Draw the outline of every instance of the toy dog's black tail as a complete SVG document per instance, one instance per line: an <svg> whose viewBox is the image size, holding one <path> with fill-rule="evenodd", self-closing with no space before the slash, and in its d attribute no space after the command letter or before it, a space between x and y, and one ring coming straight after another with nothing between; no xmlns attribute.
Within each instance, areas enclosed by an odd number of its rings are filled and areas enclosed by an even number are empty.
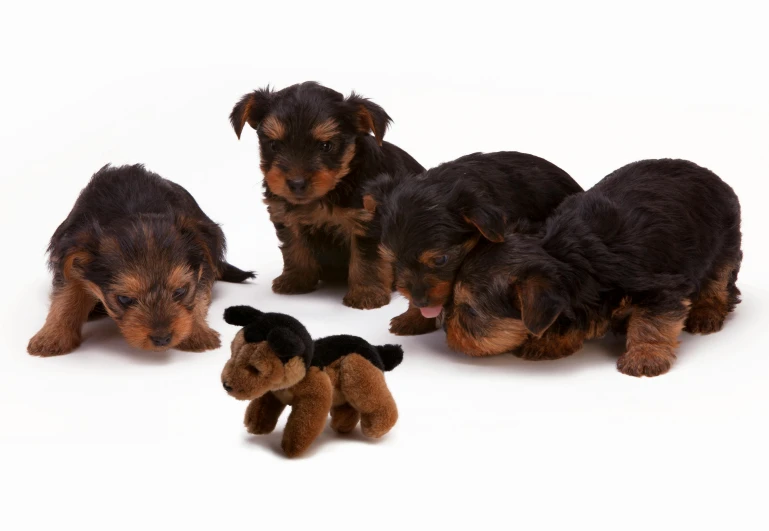
<svg viewBox="0 0 769 531"><path fill-rule="evenodd" d="M219 280L226 281L224 282L240 283L246 280L255 278L255 273L251 271L243 271L236 267L226 262L223 262L221 270L221 274Z"/></svg>
<svg viewBox="0 0 769 531"><path fill-rule="evenodd" d="M384 365L384 371L391 371L401 363L403 359L403 351L400 345L391 345L378 346L375 347Z"/></svg>

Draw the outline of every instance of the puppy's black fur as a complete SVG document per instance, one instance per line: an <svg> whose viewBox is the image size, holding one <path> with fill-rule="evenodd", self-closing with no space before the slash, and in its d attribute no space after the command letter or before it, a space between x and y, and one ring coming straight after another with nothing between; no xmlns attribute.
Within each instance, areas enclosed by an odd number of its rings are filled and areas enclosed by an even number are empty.
<svg viewBox="0 0 769 531"><path fill-rule="evenodd" d="M418 173L424 170L409 154L382 139L391 119L380 106L354 93L346 99L342 94L313 82L305 82L277 91L265 88L246 95L235 105L229 119L239 137L246 123L256 130L259 141L265 200L280 241L284 260L284 272L272 284L276 293L305 293L315 289L319 280L348 279L349 290L344 303L355 308L373 308L388 303L392 287L392 274L383 270L377 251L378 237L368 224L370 217L363 209L362 186L381 173Z"/></svg>
<svg viewBox="0 0 769 531"><path fill-rule="evenodd" d="M368 204L376 211L375 222L381 224L383 251L395 261L395 286L410 302L412 307L408 313L393 320L391 331L400 334L420 333L435 329L435 319L420 319L418 308L437 308L449 301L456 272L467 254L479 241L502 242L508 225L520 230L528 230L540 223L568 196L583 190L566 172L542 158L517 152L473 153L433 168L415 178L384 174L365 188Z"/></svg>
<svg viewBox="0 0 769 531"><path fill-rule="evenodd" d="M685 326L690 332L707 333L720 330L726 316L739 301L739 291L735 285L742 258L739 201L733 190L712 172L688 161L664 159L635 162L615 171L588 191L565 199L537 234L510 234L503 244L480 248L465 261L459 273L453 308L447 323L450 343L460 350L470 350L472 354L494 354L522 347L518 354L535 359L562 357L581 347L582 339L601 335L612 323L628 334L628 351L619 359L618 368L628 374L653 376L667 371L673 359L679 331Z"/></svg>

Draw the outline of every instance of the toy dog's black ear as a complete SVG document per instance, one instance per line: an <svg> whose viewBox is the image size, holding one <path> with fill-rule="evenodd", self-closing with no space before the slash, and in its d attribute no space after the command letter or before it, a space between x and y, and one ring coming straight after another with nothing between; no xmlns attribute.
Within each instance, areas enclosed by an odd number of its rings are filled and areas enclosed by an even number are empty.
<svg viewBox="0 0 769 531"><path fill-rule="evenodd" d="M392 120L382 107L365 98L353 92L347 100L356 116L359 131L366 134L372 133L380 146L382 145L385 132Z"/></svg>
<svg viewBox="0 0 769 531"><path fill-rule="evenodd" d="M229 324L244 327L257 321L264 313L250 306L233 306L226 309L224 313L224 320Z"/></svg>
<svg viewBox="0 0 769 531"><path fill-rule="evenodd" d="M519 299L523 324L529 332L535 336L539 337L553 324L560 314L568 309L566 298L561 295L551 281L539 276L533 276L516 282L517 294Z"/></svg>
<svg viewBox="0 0 769 531"><path fill-rule="evenodd" d="M464 220L469 224L473 226L480 232L483 237L492 242L503 242L506 225L506 218L504 212L500 209L489 204L479 202L467 206L461 209L461 213Z"/></svg>
<svg viewBox="0 0 769 531"><path fill-rule="evenodd" d="M246 343L259 343L265 341L267 338L263 330L263 327L256 323L246 325L243 329L244 339Z"/></svg>
<svg viewBox="0 0 769 531"><path fill-rule="evenodd" d="M284 363L297 356L301 356L305 350L305 343L293 332L289 328L279 327L271 330L267 335L266 339L269 345L276 354Z"/></svg>
<svg viewBox="0 0 769 531"><path fill-rule="evenodd" d="M234 107L230 115L230 122L239 139L246 123L256 130L260 122L263 120L269 109L272 92L268 85L266 88L257 90L249 94L243 96Z"/></svg>

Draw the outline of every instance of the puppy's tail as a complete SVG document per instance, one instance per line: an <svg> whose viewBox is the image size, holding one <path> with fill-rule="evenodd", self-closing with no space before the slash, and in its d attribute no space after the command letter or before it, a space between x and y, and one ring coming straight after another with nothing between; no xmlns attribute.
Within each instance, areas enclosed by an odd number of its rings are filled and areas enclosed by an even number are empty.
<svg viewBox="0 0 769 531"><path fill-rule="evenodd" d="M224 262L221 269L221 273L219 279L226 282L239 283L243 282L246 280L255 278L255 273L251 271L244 271L226 262Z"/></svg>
<svg viewBox="0 0 769 531"><path fill-rule="evenodd" d="M401 363L403 359L403 350L400 345L389 345L377 346L375 347L383 363L385 371L391 371Z"/></svg>

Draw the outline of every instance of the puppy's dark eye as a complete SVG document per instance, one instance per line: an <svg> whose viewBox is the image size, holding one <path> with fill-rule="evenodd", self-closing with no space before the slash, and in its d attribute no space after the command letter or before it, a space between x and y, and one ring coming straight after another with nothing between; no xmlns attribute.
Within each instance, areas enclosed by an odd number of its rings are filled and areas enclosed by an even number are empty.
<svg viewBox="0 0 769 531"><path fill-rule="evenodd" d="M441 255L443 256L436 257L433 261L434 266L439 267L443 266L444 265L448 262L448 255Z"/></svg>
<svg viewBox="0 0 769 531"><path fill-rule="evenodd" d="M117 299L120 304L125 307L128 307L134 304L136 301L134 298L122 295L117 295Z"/></svg>
<svg viewBox="0 0 769 531"><path fill-rule="evenodd" d="M173 295L174 299L178 300L182 298L186 295L187 291L187 287L182 287L175 290L174 289Z"/></svg>
<svg viewBox="0 0 769 531"><path fill-rule="evenodd" d="M259 369L252 365L249 365L246 367L249 372L256 376L258 376L260 373Z"/></svg>
<svg viewBox="0 0 769 531"><path fill-rule="evenodd" d="M269 142L269 146L272 151L277 152L280 150L281 146L280 142L276 140L272 140Z"/></svg>
<svg viewBox="0 0 769 531"><path fill-rule="evenodd" d="M462 307L466 315L470 317L476 317L478 316L478 312L472 307L466 304L465 303Z"/></svg>
<svg viewBox="0 0 769 531"><path fill-rule="evenodd" d="M322 152L326 153L330 152L333 148L333 144L331 142L325 141L327 142L321 142L319 146L319 148Z"/></svg>

